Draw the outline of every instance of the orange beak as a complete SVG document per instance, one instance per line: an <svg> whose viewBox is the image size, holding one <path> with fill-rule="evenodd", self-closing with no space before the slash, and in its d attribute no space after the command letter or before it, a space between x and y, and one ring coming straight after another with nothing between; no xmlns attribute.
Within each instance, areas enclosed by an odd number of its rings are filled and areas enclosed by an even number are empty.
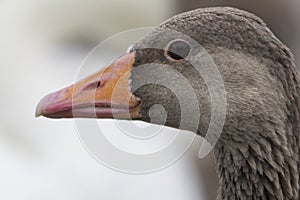
<svg viewBox="0 0 300 200"><path fill-rule="evenodd" d="M95 73L84 79L68 87L48 95L41 100L36 109L36 116L43 116L51 118L72 118L76 117L89 118L111 118L122 119L139 118L140 116L139 109L140 111L140 100L131 93L129 83L130 74L135 58L135 54L133 51L132 53L126 54L115 60L115 61L99 72Z"/></svg>

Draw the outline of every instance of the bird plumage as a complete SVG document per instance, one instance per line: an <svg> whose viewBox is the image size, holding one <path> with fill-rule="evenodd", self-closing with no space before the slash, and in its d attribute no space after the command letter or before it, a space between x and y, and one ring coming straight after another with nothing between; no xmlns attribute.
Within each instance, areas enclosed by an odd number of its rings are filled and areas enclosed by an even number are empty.
<svg viewBox="0 0 300 200"><path fill-rule="evenodd" d="M176 128L180 128L181 112L178 99L168 88L153 84L138 88L140 82L153 74L155 72L136 73L134 69L138 69L141 65L166 64L186 78L194 90L198 100L200 113L199 126L195 133L205 137L211 114L211 101L208 88L203 78L188 61L176 62L167 58L163 51L171 40L178 39L169 32L174 31L182 33L200 44L217 66L223 80L226 92L226 118L222 133L214 149L218 174L220 179L219 199L299 199L299 175L300 167L299 154L300 126L299 122L300 104L299 74L296 68L293 56L287 47L275 36L261 19L250 13L233 8L223 7L199 9L177 15L163 23L133 46L131 53L135 57L130 77L131 81L131 92L143 102L140 106L140 119L149 122L166 125ZM155 104L163 105L168 114L166 120L158 118L153 121L149 115L149 109ZM162 75L168 81L173 82L179 91L184 91L183 86L177 83L178 79ZM204 60L199 58L194 65L200 66L205 64ZM184 129L193 131L188 125ZM184 35L182 39L187 39Z"/></svg>

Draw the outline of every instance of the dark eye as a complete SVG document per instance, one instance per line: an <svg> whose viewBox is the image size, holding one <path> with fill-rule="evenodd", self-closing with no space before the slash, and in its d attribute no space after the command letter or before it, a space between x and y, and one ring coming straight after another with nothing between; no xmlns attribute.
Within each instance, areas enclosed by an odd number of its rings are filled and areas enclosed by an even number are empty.
<svg viewBox="0 0 300 200"><path fill-rule="evenodd" d="M165 51L165 56L169 59L173 60L174 61L178 61L182 60L187 57L190 51L190 46L186 41L179 39L175 39L177 40L173 40L167 44Z"/></svg>

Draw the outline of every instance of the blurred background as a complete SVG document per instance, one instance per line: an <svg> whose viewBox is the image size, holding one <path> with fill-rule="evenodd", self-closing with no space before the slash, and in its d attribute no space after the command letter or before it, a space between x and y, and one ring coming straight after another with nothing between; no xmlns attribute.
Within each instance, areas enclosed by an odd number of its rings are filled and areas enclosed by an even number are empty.
<svg viewBox="0 0 300 200"><path fill-rule="evenodd" d="M34 117L35 108L41 97L50 92L70 84L75 80L83 60L96 45L107 38L122 31L134 28L155 26L177 13L196 8L211 6L232 6L245 9L258 15L266 22L280 39L289 46L294 53L298 64L300 60L300 24L299 0L247 0L243 1L231 0L154 0L150 1L130 0L93 1L49 0L40 1L34 0L1 0L0 5L0 22L1 26L0 49L0 65L1 69L0 90L1 94L0 131L0 199L13 200L48 200L117 199L130 200L135 199L154 200L152 199L193 200L206 199L211 200L216 198L217 190L217 179L214 169L213 157L211 154L203 160L198 160L198 152L201 139L197 138L193 145L184 156L171 166L155 173L136 175L125 174L110 169L100 164L89 155L82 146L74 128L73 120L52 120ZM95 71L103 66L95 66Z"/></svg>

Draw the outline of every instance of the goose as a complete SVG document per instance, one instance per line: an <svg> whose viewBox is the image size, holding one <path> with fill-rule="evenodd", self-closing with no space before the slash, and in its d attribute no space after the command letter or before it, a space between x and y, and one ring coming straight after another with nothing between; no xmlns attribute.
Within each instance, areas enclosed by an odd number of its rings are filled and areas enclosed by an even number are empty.
<svg viewBox="0 0 300 200"><path fill-rule="evenodd" d="M226 108L225 119L222 130L214 147L214 153L219 182L218 199L299 199L299 171L300 167L299 154L300 125L299 116L300 101L299 74L296 68L293 55L287 47L277 38L260 18L245 11L229 7L214 7L210 8L201 8L176 15L161 24L151 32L134 44L126 53L115 60L105 68L70 86L45 96L39 103L36 109L36 116L44 116L50 118L106 118L140 120L151 123L192 131L196 134L207 138L208 142L213 143L212 137L205 137L211 115L212 99L208 88L203 77L195 69L210 66L205 58L199 57L191 62L188 58L195 56L194 51L205 51L213 61L223 81L225 90ZM181 84L179 76L159 76L162 72L177 72L184 77L192 88L198 101L196 107L193 100L187 102L188 107L194 107L187 121L194 121L193 116L201 111L196 130L188 124L180 126L181 113L179 101L181 95L186 99L193 98L183 91L188 90L185 84ZM145 84L139 88L139 83L153 74L171 85L180 92L174 96L173 92L167 88L156 84ZM167 114L164 119L158 115L150 116L151 107L156 104L162 105ZM142 72L137 72L142 66L146 66ZM199 46L191 44L193 39ZM169 34L173 31L183 34ZM113 92L119 87L118 92ZM160 72L155 74L156 70Z"/></svg>

